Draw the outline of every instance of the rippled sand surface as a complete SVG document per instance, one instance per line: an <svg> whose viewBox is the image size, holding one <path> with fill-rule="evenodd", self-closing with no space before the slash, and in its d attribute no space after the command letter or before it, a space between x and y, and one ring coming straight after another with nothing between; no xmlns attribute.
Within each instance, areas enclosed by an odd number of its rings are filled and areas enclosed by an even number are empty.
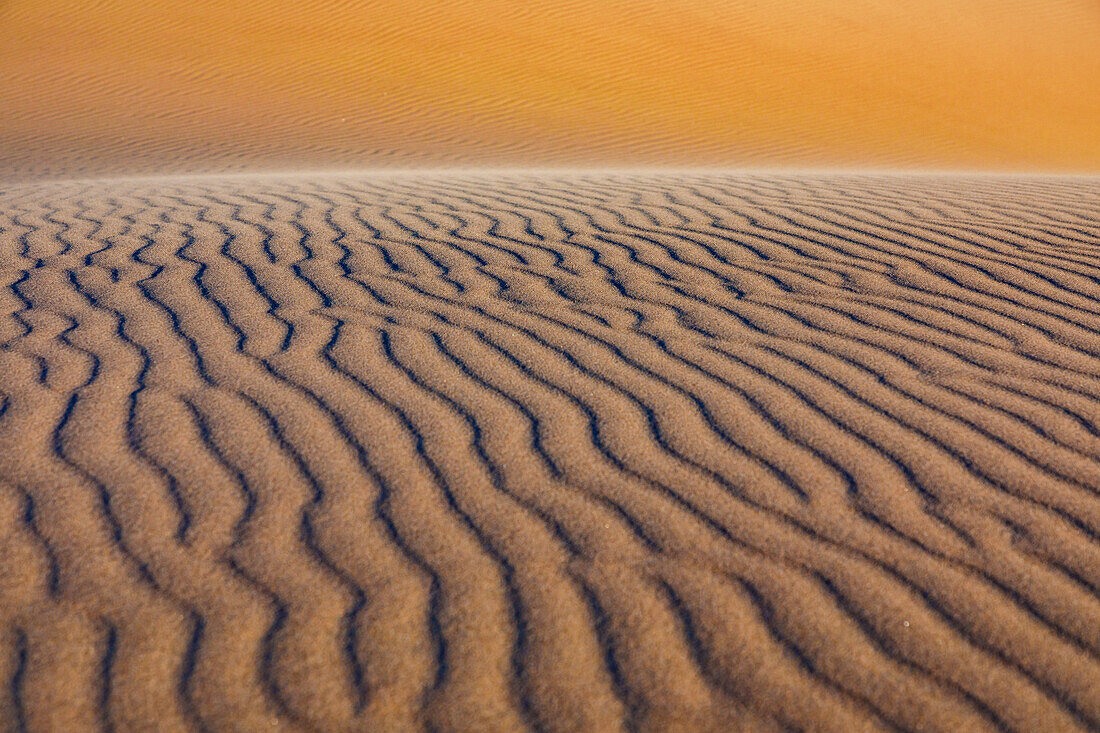
<svg viewBox="0 0 1100 733"><path fill-rule="evenodd" d="M6 186L0 200L0 724L14 730L836 730L1084 730L1100 728L1100 202L1097 178L809 175L473 173L135 179Z"/></svg>
<svg viewBox="0 0 1100 733"><path fill-rule="evenodd" d="M0 180L144 173L385 166L514 165L863 166L1094 172L1100 168L1100 5L1094 0L547 0L445 0L434 2L302 0L85 1L2 0L0 9Z"/></svg>

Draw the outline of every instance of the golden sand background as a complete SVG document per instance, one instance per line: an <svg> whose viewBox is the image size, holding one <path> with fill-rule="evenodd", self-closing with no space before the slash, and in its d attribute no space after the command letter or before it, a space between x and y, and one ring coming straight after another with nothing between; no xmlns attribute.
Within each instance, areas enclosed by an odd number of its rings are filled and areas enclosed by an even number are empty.
<svg viewBox="0 0 1100 733"><path fill-rule="evenodd" d="M425 3L252 0L48 3L37 0L4 0L0 7L0 176L17 178L83 176L123 172L220 171L247 168L572 164L870 166L1094 171L1100 166L1100 4L1089 0L996 1L774 0L759 2L576 0L552 3L470 0Z"/></svg>

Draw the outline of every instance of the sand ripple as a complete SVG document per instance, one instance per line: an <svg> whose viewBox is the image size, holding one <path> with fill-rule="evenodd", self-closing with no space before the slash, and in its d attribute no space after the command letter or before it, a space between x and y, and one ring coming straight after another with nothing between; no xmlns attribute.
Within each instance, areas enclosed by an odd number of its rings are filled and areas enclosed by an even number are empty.
<svg viewBox="0 0 1100 733"><path fill-rule="evenodd" d="M1070 730L1100 727L1100 201L1096 179L674 174L397 175L193 178L25 185L0 193L0 722L31 730L451 730L773 729Z"/></svg>

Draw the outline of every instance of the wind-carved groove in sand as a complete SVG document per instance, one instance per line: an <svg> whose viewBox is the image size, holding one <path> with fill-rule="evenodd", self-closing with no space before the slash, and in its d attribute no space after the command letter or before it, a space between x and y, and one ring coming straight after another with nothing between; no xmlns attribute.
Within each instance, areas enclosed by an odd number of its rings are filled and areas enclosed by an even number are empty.
<svg viewBox="0 0 1100 733"><path fill-rule="evenodd" d="M1100 726L1100 204L1094 179L612 173L462 173L62 182L10 187L0 194L0 550L0 715L19 729L305 730L646 730L718 728L1084 730Z"/></svg>

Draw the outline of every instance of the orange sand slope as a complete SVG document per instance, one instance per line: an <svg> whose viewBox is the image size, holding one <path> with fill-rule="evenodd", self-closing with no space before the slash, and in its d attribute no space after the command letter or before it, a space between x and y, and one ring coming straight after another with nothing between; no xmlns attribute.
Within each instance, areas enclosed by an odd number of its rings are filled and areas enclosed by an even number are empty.
<svg viewBox="0 0 1100 733"><path fill-rule="evenodd" d="M1100 726L1100 204L1096 179L735 176L690 174L236 177L48 184L10 189L0 195L0 721L35 730L421 730L760 730L1080 730Z"/></svg>
<svg viewBox="0 0 1100 733"><path fill-rule="evenodd" d="M0 15L0 178L94 176L109 172L151 172L349 166L493 164L857 165L1099 172L1100 159L1100 2L1085 0L445 0L435 2L286 0L100 0L78 3L2 0Z"/></svg>

